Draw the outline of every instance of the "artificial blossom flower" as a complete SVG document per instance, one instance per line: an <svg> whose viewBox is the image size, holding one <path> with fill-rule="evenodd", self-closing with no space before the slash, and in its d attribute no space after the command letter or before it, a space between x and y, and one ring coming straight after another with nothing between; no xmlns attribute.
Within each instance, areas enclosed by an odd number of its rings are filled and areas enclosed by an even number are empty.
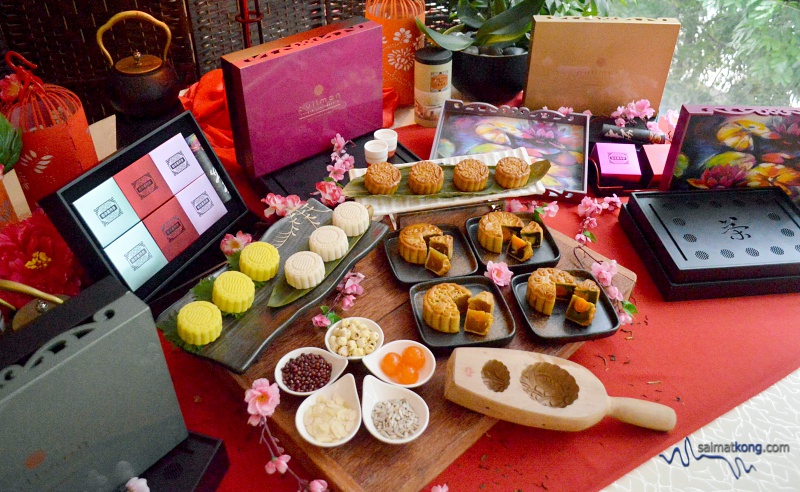
<svg viewBox="0 0 800 492"><path fill-rule="evenodd" d="M432 487L431 492L448 492L449 488L446 484L442 484L444 485L436 485Z"/></svg>
<svg viewBox="0 0 800 492"><path fill-rule="evenodd" d="M497 285L501 287L509 284L513 274L509 269L506 263L502 262L496 262L489 261L487 264L487 270L484 275L489 278Z"/></svg>
<svg viewBox="0 0 800 492"><path fill-rule="evenodd" d="M586 217L598 214L602 212L602 205L599 204L597 200L589 196L585 196L580 203L578 207L578 212L579 216Z"/></svg>
<svg viewBox="0 0 800 492"><path fill-rule="evenodd" d="M309 482L309 488L310 492L326 492L328 489L328 485L326 481L319 479Z"/></svg>
<svg viewBox="0 0 800 492"><path fill-rule="evenodd" d="M245 400L248 404L247 412L252 416L248 422L252 425L258 425L262 417L269 417L273 415L275 409L280 402L280 392L277 383L270 384L266 378L261 378L254 381L251 388L246 391L245 396Z"/></svg>
<svg viewBox="0 0 800 492"><path fill-rule="evenodd" d="M341 166L342 160L338 160L332 165L328 165L326 169L329 173L329 177L335 182L341 181L344 177L346 171L342 165Z"/></svg>
<svg viewBox="0 0 800 492"><path fill-rule="evenodd" d="M517 199L511 199L506 201L505 210L512 213L521 212L525 212L528 210L527 206Z"/></svg>
<svg viewBox="0 0 800 492"><path fill-rule="evenodd" d="M280 474L284 474L288 468L288 461L292 458L288 455L284 454L277 457L273 457L265 466L266 474L274 474L277 470Z"/></svg>
<svg viewBox="0 0 800 492"><path fill-rule="evenodd" d="M319 194L322 202L325 206L333 207L345 201L345 197L342 193L341 188L335 183L326 181L316 183L317 192L311 194Z"/></svg>
<svg viewBox="0 0 800 492"><path fill-rule="evenodd" d="M331 320L323 314L317 314L312 318L312 322L314 326L322 328L327 327L331 324Z"/></svg>
<svg viewBox="0 0 800 492"><path fill-rule="evenodd" d="M589 242L590 242L588 237L584 234L582 233L578 233L574 238L575 241L581 245L585 245Z"/></svg>
<svg viewBox="0 0 800 492"><path fill-rule="evenodd" d="M557 202L553 201L555 202L551 202L544 206L543 210L543 214L546 216L551 217L555 217L559 209Z"/></svg>
<svg viewBox="0 0 800 492"><path fill-rule="evenodd" d="M615 193L610 197L604 197L603 199L602 208L606 209L610 211L621 208L622 203L619 197Z"/></svg>
<svg viewBox="0 0 800 492"><path fill-rule="evenodd" d="M231 234L226 234L223 238L220 245L222 251L226 256L230 256L242 250L246 246L252 242L252 235L238 231L235 236Z"/></svg>
<svg viewBox="0 0 800 492"><path fill-rule="evenodd" d="M591 267L592 273L602 286L606 287L611 285L613 278L617 273L617 264L616 260L611 260L610 262L604 261L600 263L594 262Z"/></svg>
<svg viewBox="0 0 800 492"><path fill-rule="evenodd" d="M343 137L338 133L336 133L336 136L330 141L333 146L333 150L335 154L341 153L344 149L347 143Z"/></svg>
<svg viewBox="0 0 800 492"><path fill-rule="evenodd" d="M356 297L355 295L345 295L342 299L341 303L342 307L342 309L346 311L353 307Z"/></svg>
<svg viewBox="0 0 800 492"><path fill-rule="evenodd" d="M633 319L631 315L628 313L624 311L618 311L618 317L620 321L620 324L624 325L633 323Z"/></svg>
<svg viewBox="0 0 800 492"><path fill-rule="evenodd" d="M567 107L561 106L563 107L559 107L557 111L558 112L565 116L573 112L573 108L571 107Z"/></svg>
<svg viewBox="0 0 800 492"><path fill-rule="evenodd" d="M126 492L150 492L150 488L147 484L147 480L143 478L133 477L126 482L125 487Z"/></svg>

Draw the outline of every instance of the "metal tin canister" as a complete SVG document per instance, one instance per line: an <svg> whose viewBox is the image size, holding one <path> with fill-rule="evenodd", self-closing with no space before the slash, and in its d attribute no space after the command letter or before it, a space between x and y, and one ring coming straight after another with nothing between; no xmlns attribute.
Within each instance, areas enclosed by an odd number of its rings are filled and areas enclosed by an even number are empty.
<svg viewBox="0 0 800 492"><path fill-rule="evenodd" d="M415 87L414 110L415 120L420 126L432 127L436 126L445 101L451 97L452 51L436 47L427 47L417 51L415 55Z"/></svg>

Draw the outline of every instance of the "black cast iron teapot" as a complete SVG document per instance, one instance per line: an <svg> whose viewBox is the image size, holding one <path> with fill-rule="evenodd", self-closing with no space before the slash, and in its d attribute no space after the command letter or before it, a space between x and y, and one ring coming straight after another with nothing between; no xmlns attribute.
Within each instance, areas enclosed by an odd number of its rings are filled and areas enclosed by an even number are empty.
<svg viewBox="0 0 800 492"><path fill-rule="evenodd" d="M112 72L109 81L110 101L115 110L125 115L137 118L154 117L173 109L177 102L180 87L177 74L167 58L172 36L168 26L145 12L132 10L121 12L115 15L105 24L98 29L96 36L98 45L110 64ZM166 33L166 42L162 57L136 52L131 56L122 59L115 63L103 44L102 35L118 22L126 19L137 19L149 22L163 29Z"/></svg>

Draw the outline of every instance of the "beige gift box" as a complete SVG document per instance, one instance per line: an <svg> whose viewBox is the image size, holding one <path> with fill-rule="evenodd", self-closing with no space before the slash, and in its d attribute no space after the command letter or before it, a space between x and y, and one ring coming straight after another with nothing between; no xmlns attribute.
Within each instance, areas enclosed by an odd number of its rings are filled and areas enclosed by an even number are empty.
<svg viewBox="0 0 800 492"><path fill-rule="evenodd" d="M638 99L648 99L655 110L659 108L680 28L679 20L672 18L558 17L535 15L533 21L528 76L524 96L525 106L533 110L546 106L554 110L562 106L571 107L577 112L591 110L592 114L608 116L619 107Z"/></svg>

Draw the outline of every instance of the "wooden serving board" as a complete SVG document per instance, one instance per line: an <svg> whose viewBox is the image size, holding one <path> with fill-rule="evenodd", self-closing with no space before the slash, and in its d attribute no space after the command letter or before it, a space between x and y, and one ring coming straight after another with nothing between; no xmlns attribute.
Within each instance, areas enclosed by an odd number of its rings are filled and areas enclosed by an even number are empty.
<svg viewBox="0 0 800 492"><path fill-rule="evenodd" d="M352 440L343 446L323 449L309 444L301 438L295 427L295 413L303 398L281 394L281 402L270 421L270 427L293 458L300 462L314 478L324 478L333 490L350 492L382 490L416 492L434 479L496 423L496 419L472 411L444 399L446 369L449 353L437 354L437 366L431 381L415 390L430 407L430 423L425 433L412 443L396 446L383 443L373 438L363 426ZM384 250L379 246L356 264L355 270L365 275L365 294L359 298L347 315L368 317L379 323L384 330L386 342L401 339L420 340L409 299L408 287L394 277ZM311 317L319 312L313 308L276 337L252 366L244 374L226 373L242 392L250 388L254 380L263 377L273 381L275 365L285 353L302 346L324 347L324 329L313 327ZM397 228L416 222L422 222L458 224L463 229L466 219L490 211L486 204L396 217ZM548 345L527 330L519 330L507 348L537 352L567 358L577 350L582 343ZM587 268L576 262L571 250L576 243L565 235L552 231L563 253L558 268L569 269ZM616 285L628 298L636 282L636 274L620 266ZM523 327L522 314L508 285L501 289L518 325ZM361 395L361 382L368 372L361 363L350 363L346 371L354 375ZM591 253L599 260L607 259L598 254Z"/></svg>

